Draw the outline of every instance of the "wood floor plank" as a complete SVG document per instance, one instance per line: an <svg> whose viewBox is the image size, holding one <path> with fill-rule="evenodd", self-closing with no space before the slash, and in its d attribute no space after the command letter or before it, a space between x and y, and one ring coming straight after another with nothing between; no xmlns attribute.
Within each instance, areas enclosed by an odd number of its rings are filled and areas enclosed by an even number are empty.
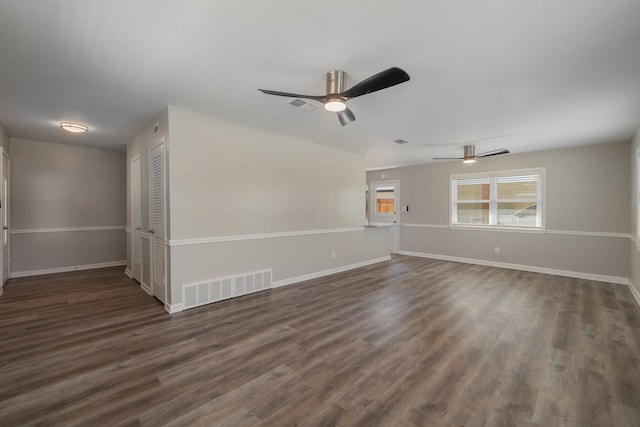
<svg viewBox="0 0 640 427"><path fill-rule="evenodd" d="M626 286L543 274L396 255L389 261L295 285L266 291L170 315L118 267L9 280L0 299L0 425L219 426L293 425L312 426L524 426L640 426L640 309Z"/></svg>

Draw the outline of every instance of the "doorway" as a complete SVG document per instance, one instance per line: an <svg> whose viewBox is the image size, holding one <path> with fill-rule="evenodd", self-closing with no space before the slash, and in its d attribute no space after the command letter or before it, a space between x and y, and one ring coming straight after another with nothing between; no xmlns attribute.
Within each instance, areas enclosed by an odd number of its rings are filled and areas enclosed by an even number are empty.
<svg viewBox="0 0 640 427"><path fill-rule="evenodd" d="M370 199L370 225L384 226L389 228L389 249L390 253L398 253L399 249L399 227L398 223L399 201L399 191L400 181L382 181L380 182L371 182Z"/></svg>

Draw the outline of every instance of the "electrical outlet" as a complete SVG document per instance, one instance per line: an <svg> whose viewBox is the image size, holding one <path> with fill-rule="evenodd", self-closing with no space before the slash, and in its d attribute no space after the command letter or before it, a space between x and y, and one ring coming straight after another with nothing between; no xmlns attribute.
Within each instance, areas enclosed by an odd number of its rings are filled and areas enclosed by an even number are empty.
<svg viewBox="0 0 640 427"><path fill-rule="evenodd" d="M495 247L494 250L495 254L500 254L500 247Z"/></svg>
<svg viewBox="0 0 640 427"><path fill-rule="evenodd" d="M336 255L336 253L334 249L331 253L331 258L334 259L335 259Z"/></svg>

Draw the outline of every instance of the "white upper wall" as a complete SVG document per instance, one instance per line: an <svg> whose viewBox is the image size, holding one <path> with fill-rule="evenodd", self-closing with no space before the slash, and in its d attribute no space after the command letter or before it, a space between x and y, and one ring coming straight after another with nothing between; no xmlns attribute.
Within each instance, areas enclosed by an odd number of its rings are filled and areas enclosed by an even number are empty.
<svg viewBox="0 0 640 427"><path fill-rule="evenodd" d="M359 227L364 224L364 211L365 163L361 155L223 121L169 106L170 154L169 158L171 230L171 239L181 239Z"/></svg>

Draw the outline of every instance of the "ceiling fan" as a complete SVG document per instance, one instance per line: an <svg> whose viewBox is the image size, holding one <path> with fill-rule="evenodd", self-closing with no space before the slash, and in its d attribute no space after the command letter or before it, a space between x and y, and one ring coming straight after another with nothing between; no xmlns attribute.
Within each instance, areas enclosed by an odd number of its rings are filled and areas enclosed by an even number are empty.
<svg viewBox="0 0 640 427"><path fill-rule="evenodd" d="M346 72L339 70L335 70L329 71L326 75L326 95L306 95L259 89L262 92L266 94L294 98L311 99L323 103L326 111L336 112L339 120L343 126L355 120L355 116L351 110L346 106L346 102L350 99L374 92L408 81L410 77L405 71L397 67L391 67L372 76L356 84L347 90L346 87Z"/></svg>
<svg viewBox="0 0 640 427"><path fill-rule="evenodd" d="M464 163L475 163L476 159L486 157L511 153L505 149L498 149L475 155L475 145L464 145L464 156L455 158L433 158L433 160L463 160Z"/></svg>

